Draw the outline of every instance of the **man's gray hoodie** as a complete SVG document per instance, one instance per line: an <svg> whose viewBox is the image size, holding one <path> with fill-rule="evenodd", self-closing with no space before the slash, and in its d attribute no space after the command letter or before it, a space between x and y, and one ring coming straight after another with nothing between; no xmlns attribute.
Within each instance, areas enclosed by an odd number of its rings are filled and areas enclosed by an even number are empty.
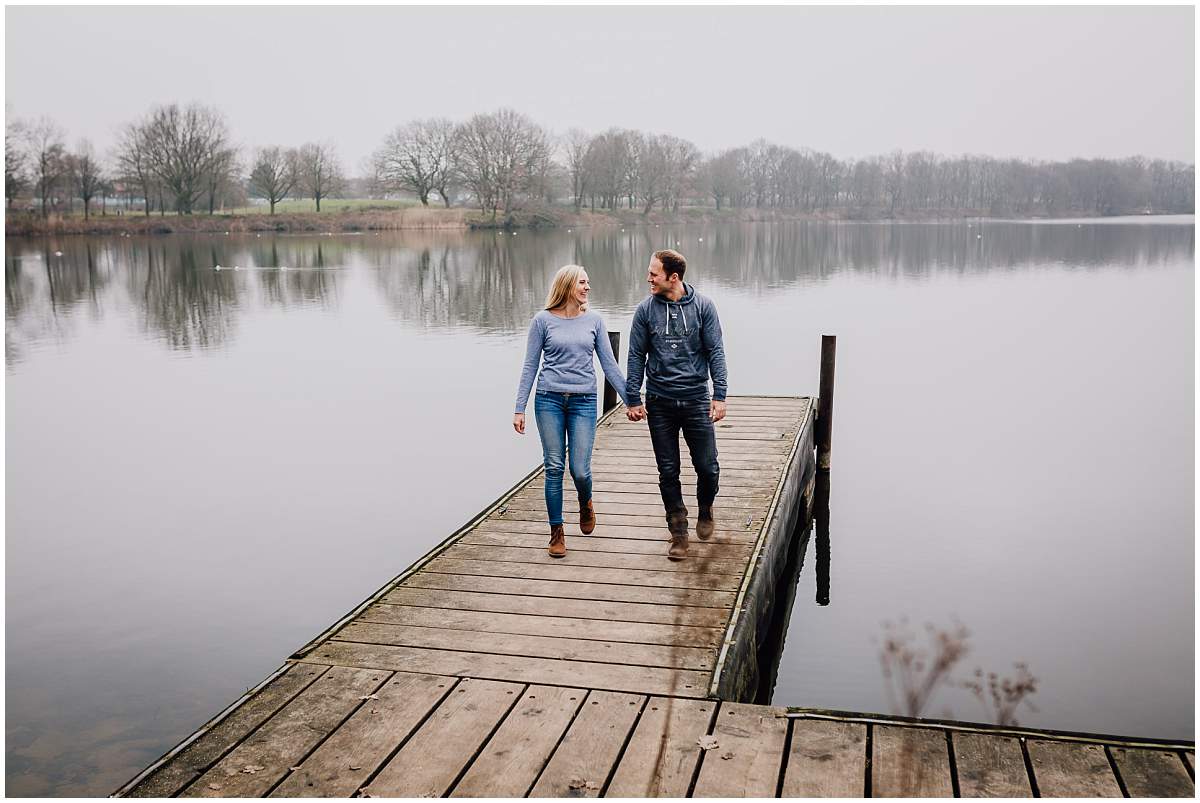
<svg viewBox="0 0 1200 803"><path fill-rule="evenodd" d="M727 377L721 328L716 308L710 299L695 292L693 287L684 283L685 295L677 301L670 302L652 293L636 309L631 326L627 372L626 401L632 406L640 405L642 380L645 373L647 393L679 400L701 399L708 397L708 380L711 373L713 399L722 401L726 399Z"/></svg>

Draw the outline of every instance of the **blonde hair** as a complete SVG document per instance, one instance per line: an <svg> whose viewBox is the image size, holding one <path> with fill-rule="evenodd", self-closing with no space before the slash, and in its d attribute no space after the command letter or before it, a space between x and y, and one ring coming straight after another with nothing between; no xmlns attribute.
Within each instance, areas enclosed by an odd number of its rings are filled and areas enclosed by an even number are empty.
<svg viewBox="0 0 1200 803"><path fill-rule="evenodd" d="M578 282L581 275L587 270L581 265L568 264L560 268L556 273L552 281L545 303L545 310L554 310L566 305ZM581 308L586 310L586 304Z"/></svg>

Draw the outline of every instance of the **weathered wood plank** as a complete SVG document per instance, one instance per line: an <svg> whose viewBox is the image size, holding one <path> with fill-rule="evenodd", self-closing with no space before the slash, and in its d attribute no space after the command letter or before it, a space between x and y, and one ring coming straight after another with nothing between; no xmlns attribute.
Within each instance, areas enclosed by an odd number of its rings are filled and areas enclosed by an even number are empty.
<svg viewBox="0 0 1200 803"><path fill-rule="evenodd" d="M863 797L865 793L866 737L866 725L862 724L805 719L795 719L792 723L792 735L782 787L782 797Z"/></svg>
<svg viewBox="0 0 1200 803"><path fill-rule="evenodd" d="M171 797L197 778L230 750L323 674L327 668L307 665L293 665L235 709L209 730L137 784L128 794L132 797Z"/></svg>
<svg viewBox="0 0 1200 803"><path fill-rule="evenodd" d="M469 679L461 682L408 741L371 781L364 791L375 797L439 797L444 795L524 690L521 684Z"/></svg>
<svg viewBox="0 0 1200 803"><path fill-rule="evenodd" d="M587 694L587 690L544 686L530 686L453 790L450 797L524 797L530 790Z"/></svg>
<svg viewBox="0 0 1200 803"><path fill-rule="evenodd" d="M636 503L626 502L596 505L597 516L640 516L665 517L664 506L659 502ZM766 513L769 503L764 501L749 505L723 505L718 508L714 505L714 521L727 526L743 523L747 516L762 517ZM546 509L544 498L524 498L511 500L507 507L510 513L519 510L536 512L541 519L546 517ZM577 517L576 511L564 506L564 519Z"/></svg>
<svg viewBox="0 0 1200 803"><path fill-rule="evenodd" d="M1174 798L1195 796L1194 784L1178 754L1170 751L1112 747L1110 750L1128 794L1132 797Z"/></svg>
<svg viewBox="0 0 1200 803"><path fill-rule="evenodd" d="M1192 771L1194 776L1194 751L1186 751L1184 754L1184 758L1188 766Z"/></svg>
<svg viewBox="0 0 1200 803"><path fill-rule="evenodd" d="M541 606L542 614L532 615L448 609L439 607L411 607L388 603L372 605L353 621L361 622L482 632L497 635L514 634L574 638L598 638L608 641L671 646L708 648L719 646L723 631L715 627L698 627L629 621L618 619L585 619L548 615L555 609L543 600Z"/></svg>
<svg viewBox="0 0 1200 803"><path fill-rule="evenodd" d="M591 619L623 622L664 624L672 627L689 626L714 632L726 626L730 613L729 608L715 608L585 600L467 591L437 590L399 585L381 599L388 604L442 609L437 615L447 615L446 610L522 614L542 617L550 614L573 619Z"/></svg>
<svg viewBox="0 0 1200 803"><path fill-rule="evenodd" d="M570 534L569 552L605 552L619 554L636 554L661 556L664 552L665 537L653 539L630 539L610 537L594 532L588 536ZM473 545L522 547L545 550L549 539L541 533L497 532L483 532L479 530L471 530L463 536L460 543ZM704 541L689 539L689 554L699 558L705 557L721 560L747 561L753 550L753 544L740 542Z"/></svg>
<svg viewBox="0 0 1200 803"><path fill-rule="evenodd" d="M678 588L725 591L737 590L741 579L735 575L679 572L666 570L607 569L584 566L560 565L545 565L500 561L456 559L439 557L427 564L423 573L438 573L572 582L581 584L587 583Z"/></svg>
<svg viewBox="0 0 1200 803"><path fill-rule="evenodd" d="M501 577L420 572L406 579L402 585L423 588L512 594L543 597L557 597L567 599L646 603L668 606L681 605L730 609L736 594L729 591L711 591L696 589L572 582Z"/></svg>
<svg viewBox="0 0 1200 803"><path fill-rule="evenodd" d="M658 542L669 540L665 517L651 525L632 525L616 524L604 518L600 518L596 530L587 538L625 538ZM540 516L529 516L525 519L509 519L505 517L495 517L484 521L468 532L481 533L515 532L543 536L548 541L549 528L544 513ZM757 537L757 530L746 529L744 519L732 528L717 528L710 543L753 545ZM579 526L568 519L563 522L567 537L580 537Z"/></svg>
<svg viewBox="0 0 1200 803"><path fill-rule="evenodd" d="M1113 774L1103 747L1099 745L1031 739L1026 743L1040 797L1123 797L1118 784Z"/></svg>
<svg viewBox="0 0 1200 803"><path fill-rule="evenodd" d="M704 648L642 644L606 640L601 623L593 622L594 627L579 631L585 638L558 637L485 632L362 622L350 622L333 636L334 640L370 644L414 647L529 657L701 670L711 670L715 662L716 650L710 647Z"/></svg>
<svg viewBox="0 0 1200 803"><path fill-rule="evenodd" d="M645 506L653 507L648 513L656 514L664 509L660 494L656 488L645 492L593 491L593 503L598 513L611 508L619 510L621 505L637 505L639 512L646 513ZM738 496L722 493L720 497L722 507L728 510L764 509L770 504L771 498L765 489L753 496ZM545 510L545 500L543 486L539 484L535 487L531 486L509 500L504 507L515 508L529 508ZM578 509L574 494L568 493L564 497L564 514L568 517L574 517Z"/></svg>
<svg viewBox="0 0 1200 803"><path fill-rule="evenodd" d="M872 797L953 797L948 750L945 733L940 730L882 725L876 725L873 730L872 747Z"/></svg>
<svg viewBox="0 0 1200 803"><path fill-rule="evenodd" d="M661 496L657 486L644 489L640 489L635 486L624 484L614 484L604 489L593 487L593 500L596 505L620 502L653 503L662 505ZM774 489L765 488L759 489L734 489L727 492L723 488L719 498L726 507L745 507L764 502L769 504ZM531 488L523 493L536 500L544 500L544 493L540 484L535 488Z"/></svg>
<svg viewBox="0 0 1200 803"><path fill-rule="evenodd" d="M646 698L639 695L591 691L574 721L530 792L530 797L594 797L598 796L612 769Z"/></svg>
<svg viewBox="0 0 1200 803"><path fill-rule="evenodd" d="M746 570L746 561L723 560L708 554L704 560L669 561L664 547L656 553L642 553L628 554L589 550L569 553L566 561L551 557L544 546L528 547L468 544L459 543L451 546L442 553L446 559L524 563L557 567L564 565L611 569L663 571L730 575L740 577ZM586 540L586 536L579 536L581 541ZM569 545L577 543L573 538Z"/></svg>
<svg viewBox="0 0 1200 803"><path fill-rule="evenodd" d="M713 734L719 744L706 752L693 793L693 797L774 797L783 760L788 721L783 710L737 703L722 703L716 717Z"/></svg>
<svg viewBox="0 0 1200 803"><path fill-rule="evenodd" d="M183 791L183 797L256 797L264 795L298 762L330 733L390 676L390 672L332 667L238 746Z"/></svg>
<svg viewBox="0 0 1200 803"><path fill-rule="evenodd" d="M1016 738L988 734L951 732L950 736L960 790L961 797L1031 797L1032 793L1020 743Z"/></svg>
<svg viewBox="0 0 1200 803"><path fill-rule="evenodd" d="M731 532L757 530L763 525L763 517L759 515L735 516L727 511L720 511L719 506L714 506L714 520L720 531ZM597 531L602 526L642 526L663 530L665 526L665 515L623 515L609 512L605 514L605 521L597 525ZM548 534L549 530L545 511L509 510L504 516L505 520L512 521L521 520L543 524ZM689 512L694 516L697 512L689 508Z"/></svg>
<svg viewBox="0 0 1200 803"><path fill-rule="evenodd" d="M640 693L703 697L710 672L513 656L334 641L328 641L305 656L303 662L372 669L384 669L496 680L594 688Z"/></svg>
<svg viewBox="0 0 1200 803"><path fill-rule="evenodd" d="M690 700L653 697L646 704L627 747L616 769L605 795L610 798L639 797L658 797L685 798L701 752L697 739L708 732L717 705L712 701Z"/></svg>
<svg viewBox="0 0 1200 803"><path fill-rule="evenodd" d="M272 791L271 797L350 797L451 691L459 679L443 676L397 673L370 698L340 727Z"/></svg>

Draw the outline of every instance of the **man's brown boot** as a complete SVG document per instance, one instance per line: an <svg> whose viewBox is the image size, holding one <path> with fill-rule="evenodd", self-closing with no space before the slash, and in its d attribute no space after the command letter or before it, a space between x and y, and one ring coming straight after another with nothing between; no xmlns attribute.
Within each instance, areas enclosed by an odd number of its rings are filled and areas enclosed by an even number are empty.
<svg viewBox="0 0 1200 803"><path fill-rule="evenodd" d="M567 553L564 528L562 524L551 526L551 534L548 550L549 556L557 558L564 557Z"/></svg>
<svg viewBox="0 0 1200 803"><path fill-rule="evenodd" d="M687 510L685 509L680 511L674 511L668 514L667 521L671 539L671 545L668 552L669 559L677 561L687 558L688 534Z"/></svg>
<svg viewBox="0 0 1200 803"><path fill-rule="evenodd" d="M699 513L696 530L697 537L702 541L707 541L712 537L715 525L711 507L707 508L702 507Z"/></svg>
<svg viewBox="0 0 1200 803"><path fill-rule="evenodd" d="M588 500L586 503L582 503L580 507L580 530L585 535L591 534L594 531L596 523L596 518L592 500Z"/></svg>

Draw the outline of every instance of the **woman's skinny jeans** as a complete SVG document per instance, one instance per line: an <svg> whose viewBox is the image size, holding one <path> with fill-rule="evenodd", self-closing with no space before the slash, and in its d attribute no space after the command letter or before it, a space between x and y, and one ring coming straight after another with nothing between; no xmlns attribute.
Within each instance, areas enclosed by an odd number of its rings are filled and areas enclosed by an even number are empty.
<svg viewBox="0 0 1200 803"><path fill-rule="evenodd" d="M570 470L581 506L592 498L591 458L597 423L597 393L567 393L548 391L537 391L535 401L535 416L544 456L545 497L550 526L563 524L563 484L568 448Z"/></svg>

